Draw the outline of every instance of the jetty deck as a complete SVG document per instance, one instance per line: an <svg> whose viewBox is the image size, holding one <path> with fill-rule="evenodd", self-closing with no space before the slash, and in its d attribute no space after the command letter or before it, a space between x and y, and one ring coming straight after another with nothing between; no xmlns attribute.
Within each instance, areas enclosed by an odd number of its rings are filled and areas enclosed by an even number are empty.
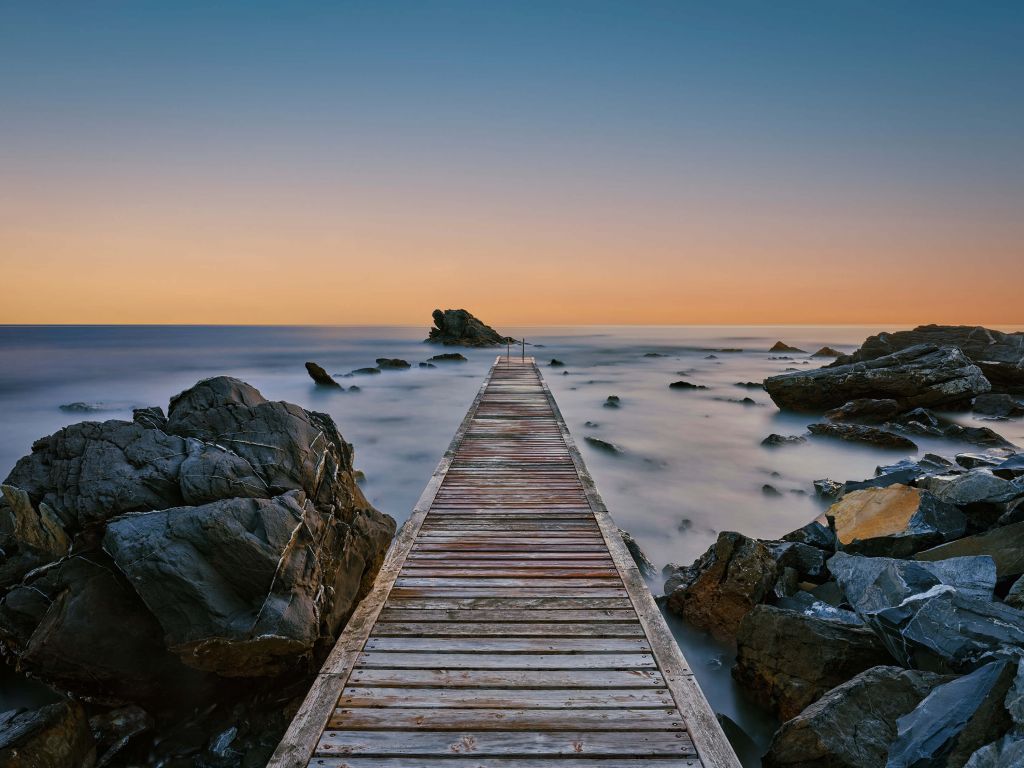
<svg viewBox="0 0 1024 768"><path fill-rule="evenodd" d="M739 768L738 761L599 496L535 361L501 356L497 359L407 524L400 531L373 588L354 613L272 759L269 766L333 768L648 768Z"/></svg>

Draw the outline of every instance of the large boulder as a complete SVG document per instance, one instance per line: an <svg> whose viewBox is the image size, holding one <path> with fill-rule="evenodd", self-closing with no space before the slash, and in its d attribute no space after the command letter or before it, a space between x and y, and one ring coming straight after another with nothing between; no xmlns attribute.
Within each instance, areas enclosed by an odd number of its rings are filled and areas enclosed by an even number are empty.
<svg viewBox="0 0 1024 768"><path fill-rule="evenodd" d="M20 460L4 484L0 507L0 547L16 556L17 568L0 568L0 641L19 666L42 680L95 701L195 707L208 695L226 695L222 677L244 675L268 683L315 666L314 656L330 643L376 575L396 527L393 520L371 508L355 482L351 446L344 441L330 417L285 402L270 402L249 384L225 376L203 381L172 399L166 420L153 408L134 420L76 423L34 443L32 454Z"/></svg>
<svg viewBox="0 0 1024 768"><path fill-rule="evenodd" d="M96 759L96 748L83 707L73 700L64 700L33 710L12 710L0 714L0 764L6 768L92 768Z"/></svg>
<svg viewBox="0 0 1024 768"><path fill-rule="evenodd" d="M738 651L733 675L743 688L761 703L772 708L785 720L793 718L827 691L869 668L892 663L892 658L878 638L868 629L840 621L813 617L800 612L760 604L746 614L741 623L737 636Z"/></svg>
<svg viewBox="0 0 1024 768"><path fill-rule="evenodd" d="M916 768L922 766L934 766L938 768L962 768L975 751L1002 735L1013 724L1004 702L1013 681L1017 665L1015 660L1001 659L984 665L972 673L935 687L912 712L899 718L897 722L897 736L889 750L887 768Z"/></svg>
<svg viewBox="0 0 1024 768"><path fill-rule="evenodd" d="M717 637L729 640L734 638L744 616L770 594L778 575L778 570L770 549L763 543L734 532L722 532L713 546L689 567L668 565L664 573L667 579L664 586L668 609L684 618L693 625L706 630Z"/></svg>
<svg viewBox="0 0 1024 768"><path fill-rule="evenodd" d="M826 513L834 522L835 531L845 551L872 556L907 557L921 550L963 536L966 526L966 518L955 506L940 501L928 492L902 484L895 484L885 487L868 488L848 493L830 507Z"/></svg>
<svg viewBox="0 0 1024 768"><path fill-rule="evenodd" d="M781 727L774 736L762 763L767 768L878 768L885 765L889 744L897 735L896 719L911 712L932 689L950 678L931 673L907 670L891 666L879 666L867 670L834 688Z"/></svg>
<svg viewBox="0 0 1024 768"><path fill-rule="evenodd" d="M427 342L470 347L487 347L503 345L516 341L510 337L503 336L464 309L435 309L432 314L435 327L430 329Z"/></svg>
<svg viewBox="0 0 1024 768"><path fill-rule="evenodd" d="M946 543L916 554L915 558L919 560L934 561L957 557L986 555L992 558L996 566L997 577L1001 579L1024 574L1024 521Z"/></svg>
<svg viewBox="0 0 1024 768"><path fill-rule="evenodd" d="M902 409L917 407L950 406L967 403L975 396L989 391L991 387L981 370L957 349L921 344L886 356L836 367L829 366L813 370L786 373L765 379L765 389L780 408L808 412L818 412L840 407L849 401L864 398L896 400Z"/></svg>
<svg viewBox="0 0 1024 768"><path fill-rule="evenodd" d="M876 359L917 345L926 344L959 348L969 359L980 367L988 379L995 385L1013 387L1024 386L1024 332L1007 333L978 326L957 326L923 325L909 331L885 332L869 337L853 354L839 357L832 365L839 366Z"/></svg>

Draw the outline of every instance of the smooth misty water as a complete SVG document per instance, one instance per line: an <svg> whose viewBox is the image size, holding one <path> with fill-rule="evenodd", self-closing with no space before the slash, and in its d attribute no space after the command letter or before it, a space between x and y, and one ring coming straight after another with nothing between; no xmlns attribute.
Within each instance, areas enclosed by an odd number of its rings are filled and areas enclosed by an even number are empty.
<svg viewBox="0 0 1024 768"><path fill-rule="evenodd" d="M702 553L722 530L737 530L756 537L777 537L813 519L823 507L813 496L812 480L828 476L840 480L872 477L876 466L906 455L826 441L772 451L759 445L768 433L800 434L813 419L779 412L763 391L735 386L736 381L757 381L791 367L805 369L822 363L799 354L782 361L766 351L778 339L811 352L827 344L849 352L877 328L827 327L677 327L539 328L501 329L543 347L527 347L537 358L603 496L620 527L630 530L659 568L669 562L689 563ZM424 328L340 327L0 327L0 476L4 476L36 438L83 419L130 419L132 407L167 404L168 398L205 377L227 373L250 382L267 396L331 414L356 451L356 466L366 472L365 492L372 503L401 522L407 517L495 357L496 350L462 350L471 362L341 380L362 387L359 393L329 392L315 388L302 363L314 359L335 375L373 364L376 357L401 357L415 363L441 351L422 343ZM765 745L774 724L746 702L730 680L728 650L673 620L672 627L714 708L741 724L757 745ZM29 701L39 691L1 679L0 710ZM1013 442L1024 445L1024 422L987 423ZM921 439L921 450L951 455L970 446ZM620 446L622 453L609 455L582 440L589 434ZM65 412L59 406L75 402L99 404L104 410L89 414ZM669 390L668 384L681 378L710 388L698 391ZM622 398L618 410L602 407L610 393ZM768 482L783 493L769 498L761 489ZM553 356L567 363L565 369L546 366ZM751 396L755 406L737 402Z"/></svg>

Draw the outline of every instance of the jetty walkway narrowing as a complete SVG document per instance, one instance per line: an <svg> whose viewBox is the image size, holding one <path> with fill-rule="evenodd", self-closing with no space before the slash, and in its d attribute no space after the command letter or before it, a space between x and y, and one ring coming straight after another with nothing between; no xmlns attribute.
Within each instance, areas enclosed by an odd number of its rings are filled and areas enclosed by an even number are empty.
<svg viewBox="0 0 1024 768"><path fill-rule="evenodd" d="M357 608L270 762L272 768L525 768L651 768L739 768L738 761L603 504L534 360L498 357L409 520L393 544L372 591Z"/></svg>

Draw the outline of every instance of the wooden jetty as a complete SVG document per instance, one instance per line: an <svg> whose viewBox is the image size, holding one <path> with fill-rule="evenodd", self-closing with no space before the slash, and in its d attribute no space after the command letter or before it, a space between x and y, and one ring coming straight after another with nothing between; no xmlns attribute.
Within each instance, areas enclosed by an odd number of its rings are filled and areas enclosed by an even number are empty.
<svg viewBox="0 0 1024 768"><path fill-rule="evenodd" d="M393 544L373 590L358 606L269 764L273 768L489 768L698 768L740 768L738 761L610 517L533 359L501 357L496 361L411 516Z"/></svg>

